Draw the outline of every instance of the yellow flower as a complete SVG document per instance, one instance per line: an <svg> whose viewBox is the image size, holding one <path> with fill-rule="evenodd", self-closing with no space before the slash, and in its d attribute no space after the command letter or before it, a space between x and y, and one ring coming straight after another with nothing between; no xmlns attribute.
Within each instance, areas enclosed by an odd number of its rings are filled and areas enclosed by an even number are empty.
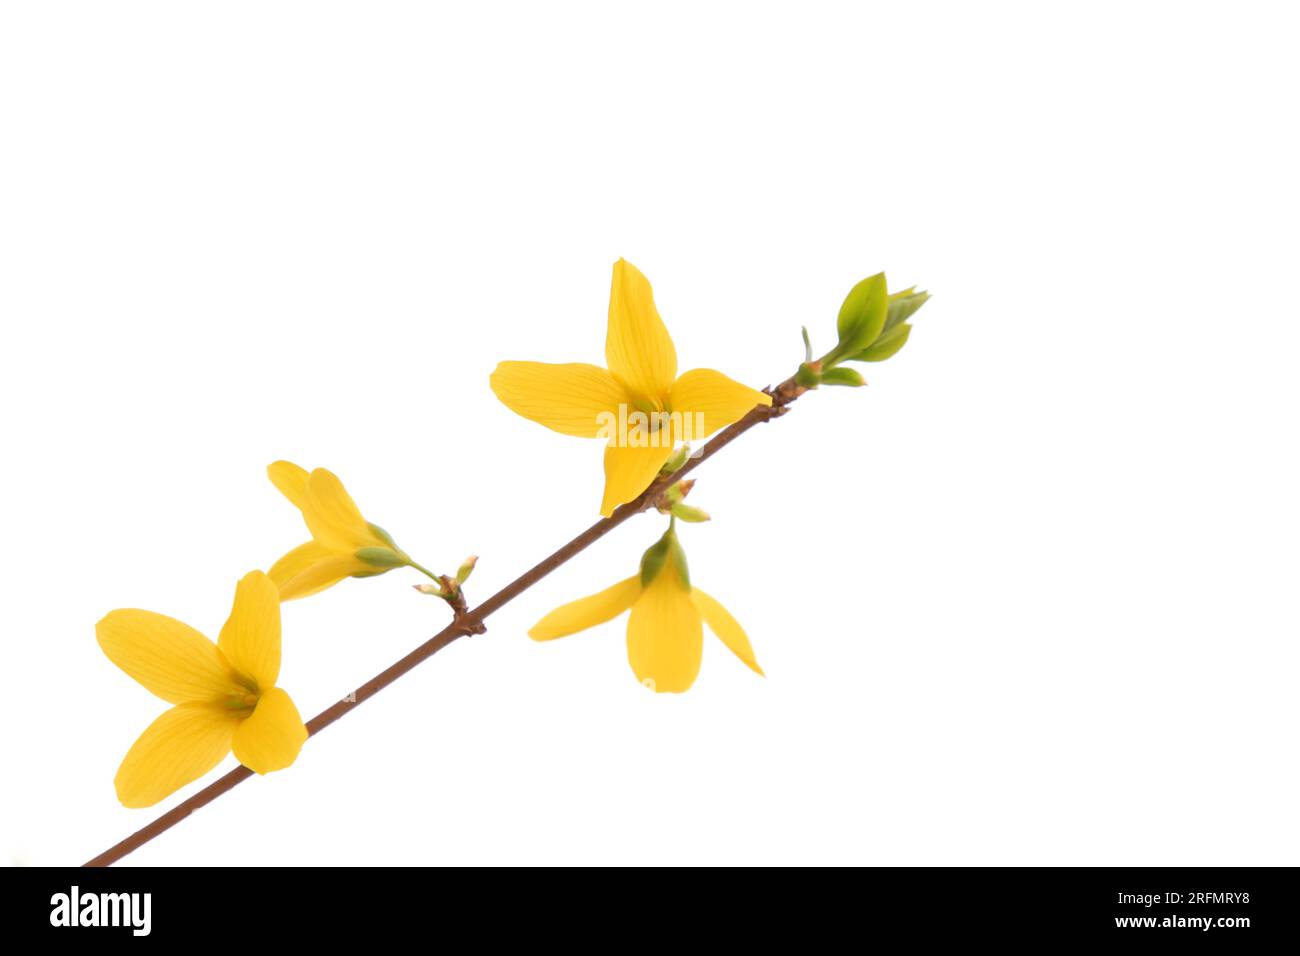
<svg viewBox="0 0 1300 956"><path fill-rule="evenodd" d="M702 621L738 658L759 675L763 675L748 638L741 626L715 598L690 585L685 557L671 527L664 537L647 551L642 559L641 572L600 592L565 605L544 616L528 633L538 642L563 637L606 622L631 609L627 631L628 659L636 678L656 692L684 692L690 688L698 675L702 657Z"/></svg>
<svg viewBox="0 0 1300 956"><path fill-rule="evenodd" d="M606 482L600 514L607 516L619 505L634 499L653 481L679 441L700 440L743 417L757 405L771 405L770 396L740 384L712 369L695 369L678 376L675 347L657 311L649 281L634 266L621 259L614 265L606 344L607 369L584 363L556 364L514 361L501 362L491 376L491 388L501 401L518 414L566 435L606 438L604 463Z"/></svg>
<svg viewBox="0 0 1300 956"><path fill-rule="evenodd" d="M215 644L196 630L170 617L137 609L114 610L95 627L98 643L109 659L148 690L174 705L145 730L123 759L114 781L121 804L134 808L149 807L208 772L233 750L239 762L261 775L293 764L308 734L294 703L285 691L275 686L280 670L281 640L280 595L266 574L255 570L238 582L232 611Z"/></svg>
<svg viewBox="0 0 1300 956"><path fill-rule="evenodd" d="M299 508L313 540L288 552L271 567L268 574L279 588L282 601L314 594L348 577L366 577L404 566L418 567L383 529L366 521L338 478L328 470L320 468L310 472L288 461L278 461L267 467L270 479L292 504Z"/></svg>

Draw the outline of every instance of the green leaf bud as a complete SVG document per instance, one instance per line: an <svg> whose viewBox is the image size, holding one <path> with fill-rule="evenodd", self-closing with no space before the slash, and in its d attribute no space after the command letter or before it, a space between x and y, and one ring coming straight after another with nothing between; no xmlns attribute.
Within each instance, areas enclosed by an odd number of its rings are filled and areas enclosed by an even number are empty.
<svg viewBox="0 0 1300 956"><path fill-rule="evenodd" d="M883 329L887 318L888 304L888 294L885 274L881 272L861 281L850 290L841 307L837 323L839 343L832 354L838 357L851 355L866 348L874 342Z"/></svg>

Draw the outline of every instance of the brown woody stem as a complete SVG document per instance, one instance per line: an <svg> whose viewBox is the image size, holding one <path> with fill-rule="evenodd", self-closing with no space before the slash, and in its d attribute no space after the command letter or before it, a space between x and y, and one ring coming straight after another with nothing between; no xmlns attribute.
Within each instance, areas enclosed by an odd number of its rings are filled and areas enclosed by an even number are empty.
<svg viewBox="0 0 1300 956"><path fill-rule="evenodd" d="M754 426L785 414L786 407L806 390L790 378L777 387L764 390L773 397L772 406L756 406L745 417L720 432L673 474L659 477L640 496L616 509L609 517L600 520L471 610L459 588L450 603L454 619L445 629L305 723L310 737L314 736L457 639L467 635L485 633L485 619L636 514L656 505L668 488ZM88 861L85 866L108 866L118 861L252 776L253 772L241 765L194 794L149 824Z"/></svg>

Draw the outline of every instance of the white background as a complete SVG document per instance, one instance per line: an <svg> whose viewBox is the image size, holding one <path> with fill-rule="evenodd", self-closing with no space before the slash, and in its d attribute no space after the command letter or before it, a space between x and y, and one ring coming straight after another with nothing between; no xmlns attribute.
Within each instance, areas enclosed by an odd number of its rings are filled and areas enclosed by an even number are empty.
<svg viewBox="0 0 1300 956"><path fill-rule="evenodd" d="M501 358L601 362L610 265L624 255L649 275L684 368L712 365L756 387L785 377L800 358L799 325L826 350L842 294L871 271L934 292L901 356L868 370L870 389L819 391L701 468L695 498L716 520L682 532L695 578L746 625L768 679L756 678L709 637L701 679L685 697L644 692L626 666L623 622L542 646L524 633L548 609L629 575L663 519L639 517L490 620L490 634L457 644L309 743L292 769L247 783L128 859L137 864L442 863L1295 864L1297 617L1297 219L1294 27L1281 4L303 4L6 4L0 17L0 387L4 420L2 853L12 864L77 864L153 818L117 805L111 779L129 744L165 706L109 664L93 640L97 618L122 605L169 612L215 637L239 576L305 539L301 521L263 476L274 458L335 469L364 509L424 563L451 570L469 552L483 555L470 595L481 599L592 521L601 494L600 447L526 423L494 400L486 376ZM446 612L403 570L286 606L283 684L309 716L443 627Z"/></svg>

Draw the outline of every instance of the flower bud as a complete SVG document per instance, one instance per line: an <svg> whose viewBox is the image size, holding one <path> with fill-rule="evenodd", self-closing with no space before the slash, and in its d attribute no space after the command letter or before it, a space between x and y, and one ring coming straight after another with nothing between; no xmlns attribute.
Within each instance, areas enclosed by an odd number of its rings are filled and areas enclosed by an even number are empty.
<svg viewBox="0 0 1300 956"><path fill-rule="evenodd" d="M478 555L470 555L462 564L459 568L455 577L458 584L462 584L469 578L476 566L478 559Z"/></svg>
<svg viewBox="0 0 1300 956"><path fill-rule="evenodd" d="M677 471L685 464L691 453L689 444L684 444L677 449L664 465L660 468L660 474L665 475L673 474Z"/></svg>
<svg viewBox="0 0 1300 956"><path fill-rule="evenodd" d="M701 509L678 501L671 506L670 513L675 517L687 523L698 523L710 520L710 515Z"/></svg>

